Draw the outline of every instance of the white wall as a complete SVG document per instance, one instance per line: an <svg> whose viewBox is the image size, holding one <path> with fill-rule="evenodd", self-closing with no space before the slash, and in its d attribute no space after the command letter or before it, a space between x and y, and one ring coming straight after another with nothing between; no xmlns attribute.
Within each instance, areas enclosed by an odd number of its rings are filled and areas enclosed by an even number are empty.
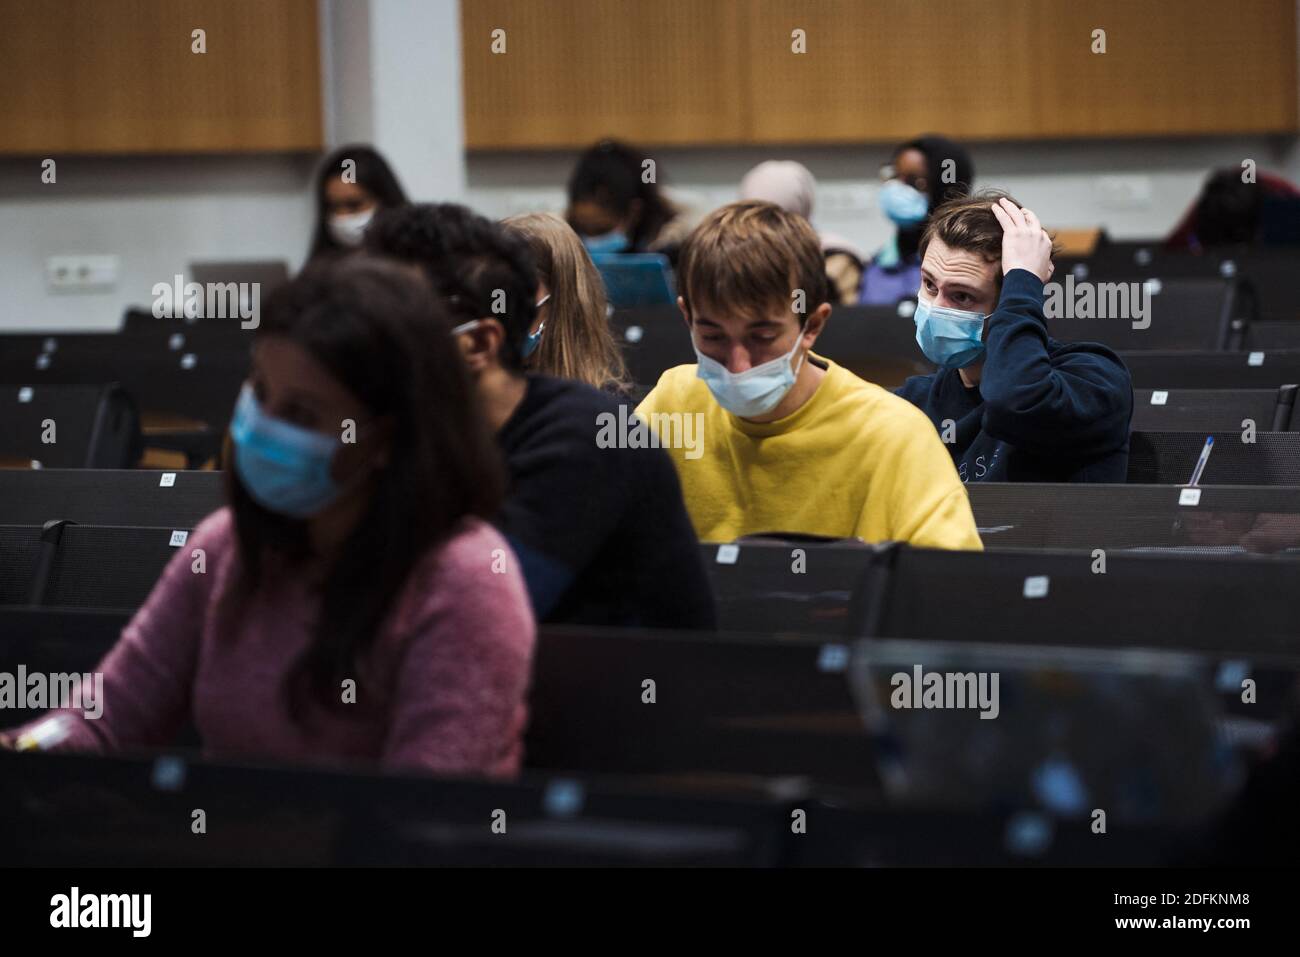
<svg viewBox="0 0 1300 957"><path fill-rule="evenodd" d="M311 178L317 156L128 158L58 157L58 183L41 185L39 157L0 160L0 328L114 328L128 305L149 303L151 288L200 259L279 258L300 266L312 228ZM458 0L321 0L323 96L327 145L368 138L389 156L414 199L463 199L486 214L500 216L530 208L559 208L574 153L464 154L460 88ZM1300 183L1300 149L1294 137L974 145L978 185L1005 186L1054 227L1106 224L1119 237L1160 236L1180 217L1209 169L1249 158ZM890 231L875 207L876 171L888 155L887 145L836 148L655 150L665 184L702 209L732 199L740 177L752 164L769 157L796 158L810 167L821 183L817 224L873 250ZM45 289L44 262L49 255L116 254L122 262L117 288L91 294L52 294ZM1104 178L1121 177L1119 185L1146 195L1134 204L1115 206Z"/></svg>
<svg viewBox="0 0 1300 957"><path fill-rule="evenodd" d="M313 162L309 156L258 157L95 158L57 157L57 183L44 185L40 181L40 158L0 159L0 327L54 329L114 328L128 305L151 303L151 286L187 271L190 261L210 259L285 259L296 265L305 254L313 216L307 190ZM65 254L112 254L121 259L117 287L105 292L55 294L46 291L45 258Z"/></svg>
<svg viewBox="0 0 1300 957"><path fill-rule="evenodd" d="M321 0L322 44L328 143L373 142L388 159L411 198L418 201L454 201L464 198L465 167L459 35L459 8L457 0Z"/></svg>

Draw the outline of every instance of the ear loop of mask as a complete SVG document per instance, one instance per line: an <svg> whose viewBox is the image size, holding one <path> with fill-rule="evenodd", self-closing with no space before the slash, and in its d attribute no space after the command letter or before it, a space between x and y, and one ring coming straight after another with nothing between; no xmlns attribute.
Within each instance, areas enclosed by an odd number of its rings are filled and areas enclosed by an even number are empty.
<svg viewBox="0 0 1300 957"><path fill-rule="evenodd" d="M453 335L458 335L470 332L477 328L481 323L482 319L474 319L454 326L450 333ZM535 303L535 309L539 309L551 299L551 294L548 294ZM541 333L541 327L537 332ZM541 326L544 327L544 321Z"/></svg>
<svg viewBox="0 0 1300 957"><path fill-rule="evenodd" d="M535 353L541 341L546 324L545 319L538 323L536 331L527 334L523 348L523 358L528 359ZM550 300L552 294L548 294L535 303L535 311L538 310Z"/></svg>

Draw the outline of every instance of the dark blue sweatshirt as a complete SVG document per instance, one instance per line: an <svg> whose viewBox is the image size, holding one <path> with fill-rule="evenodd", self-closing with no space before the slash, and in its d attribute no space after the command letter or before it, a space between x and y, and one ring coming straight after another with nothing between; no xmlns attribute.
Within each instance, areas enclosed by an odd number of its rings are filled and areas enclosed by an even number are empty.
<svg viewBox="0 0 1300 957"><path fill-rule="evenodd" d="M1017 269L1005 275L999 302L985 329L986 355L979 385L968 389L955 369L909 378L896 393L922 409L935 425L950 450L962 481L1085 482L1123 483L1126 479L1133 398L1130 375L1119 356L1101 344L1086 342L1062 343L1049 338L1043 311L1043 282L1027 270Z"/></svg>

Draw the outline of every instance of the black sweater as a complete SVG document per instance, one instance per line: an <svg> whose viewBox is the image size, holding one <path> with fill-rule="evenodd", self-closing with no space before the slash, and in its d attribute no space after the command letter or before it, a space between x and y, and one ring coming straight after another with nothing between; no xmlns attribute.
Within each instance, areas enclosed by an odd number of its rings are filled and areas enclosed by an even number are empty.
<svg viewBox="0 0 1300 957"><path fill-rule="evenodd" d="M979 386L967 389L956 369L910 378L896 392L923 410L935 425L950 450L963 481L1084 482L1123 483L1126 479L1133 398L1130 375L1119 356L1101 344L1086 342L1063 343L1050 339L1043 311L1043 283L1028 270L1015 269L1005 276L998 306L987 324L985 361Z"/></svg>
<svg viewBox="0 0 1300 957"><path fill-rule="evenodd" d="M581 383L544 376L529 376L526 396L497 436L508 465L509 489L497 523L518 555L538 621L576 624L711 629L715 626L713 599L695 534L686 510L675 468L664 450L656 448L601 448L597 446L598 416L609 411L617 417L619 400Z"/></svg>

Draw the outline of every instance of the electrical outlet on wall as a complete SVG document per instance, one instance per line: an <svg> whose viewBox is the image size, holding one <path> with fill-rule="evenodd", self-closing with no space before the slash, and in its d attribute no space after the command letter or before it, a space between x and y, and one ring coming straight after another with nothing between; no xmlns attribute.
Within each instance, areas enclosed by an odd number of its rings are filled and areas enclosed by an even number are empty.
<svg viewBox="0 0 1300 957"><path fill-rule="evenodd" d="M48 257L46 261L47 288L52 292L65 293L98 292L114 288L118 282L119 268L119 257L114 255L57 255Z"/></svg>

